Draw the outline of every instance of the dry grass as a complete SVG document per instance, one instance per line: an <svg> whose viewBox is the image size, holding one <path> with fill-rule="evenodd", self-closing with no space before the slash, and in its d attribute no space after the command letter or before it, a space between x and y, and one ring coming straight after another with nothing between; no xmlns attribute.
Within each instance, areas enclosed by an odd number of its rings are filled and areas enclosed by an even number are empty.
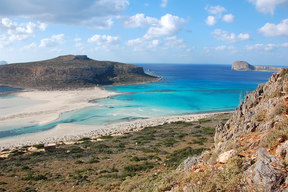
<svg viewBox="0 0 288 192"><path fill-rule="evenodd" d="M269 131L265 137L262 140L260 144L263 147L275 147L273 146L277 145L279 139L283 140L287 140L288 138L288 120L286 117L286 119L282 121L277 123L274 128L275 129L269 130Z"/></svg>
<svg viewBox="0 0 288 192"><path fill-rule="evenodd" d="M172 189L176 192L184 191L183 190L185 187L187 191L196 192L208 192L225 191L234 192L245 191L243 188L244 183L243 180L243 173L244 167L242 159L238 157L234 157L229 160L222 168L212 167L214 168L209 168L203 172L193 173L186 173L182 172L170 171L164 172L158 175L150 176L152 175L135 177L124 181L120 187L121 191L138 192L159 192L168 191Z"/></svg>

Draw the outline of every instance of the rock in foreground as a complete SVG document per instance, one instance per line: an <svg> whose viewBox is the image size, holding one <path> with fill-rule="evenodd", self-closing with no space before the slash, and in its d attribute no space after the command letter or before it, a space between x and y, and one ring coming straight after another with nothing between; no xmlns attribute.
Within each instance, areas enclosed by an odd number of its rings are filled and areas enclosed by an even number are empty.
<svg viewBox="0 0 288 192"><path fill-rule="evenodd" d="M159 78L145 74L142 67L110 61L99 61L91 59L84 55L67 55L48 60L25 63L12 64L0 66L0 85L2 85L20 88L32 88L44 90L74 89L86 87L89 87L105 85L130 84L157 81Z"/></svg>

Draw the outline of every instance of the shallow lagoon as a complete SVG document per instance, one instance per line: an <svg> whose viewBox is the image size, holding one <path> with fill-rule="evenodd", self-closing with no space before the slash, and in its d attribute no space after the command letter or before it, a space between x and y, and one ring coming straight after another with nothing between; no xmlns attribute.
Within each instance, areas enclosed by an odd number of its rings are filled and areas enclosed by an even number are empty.
<svg viewBox="0 0 288 192"><path fill-rule="evenodd" d="M144 119L157 116L177 115L191 113L201 113L206 112L232 110L236 108L247 92L254 90L259 83L265 83L272 73L268 72L257 72L251 71L247 72L231 71L230 65L202 65L162 64L142 64L145 70L162 77L162 81L146 84L104 87L105 89L123 94L101 100L91 101L97 103L97 106L84 108L80 110L72 111L62 114L58 120L45 125L38 125L22 127L2 127L0 133L0 138L42 131L52 128L61 123L70 123L86 125L102 125L125 121L129 121L137 119ZM1 97L0 100L0 108L5 106L5 100L14 98Z"/></svg>

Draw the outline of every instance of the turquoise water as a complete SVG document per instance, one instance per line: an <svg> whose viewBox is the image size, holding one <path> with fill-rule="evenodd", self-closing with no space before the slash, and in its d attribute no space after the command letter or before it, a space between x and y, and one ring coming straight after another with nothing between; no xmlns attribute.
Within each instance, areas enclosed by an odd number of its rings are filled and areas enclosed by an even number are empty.
<svg viewBox="0 0 288 192"><path fill-rule="evenodd" d="M188 65L172 64L168 65L154 64L143 64L144 69L163 78L161 81L148 84L104 87L105 89L123 94L101 100L91 101L101 106L91 107L65 113L56 121L45 125L37 125L25 127L13 127L0 130L0 138L18 135L26 133L37 132L53 128L58 124L65 123L70 123L88 125L102 125L109 124L114 122L129 121L137 119L143 119L157 116L174 115L215 111L234 110L243 98L246 93L251 91L256 88L259 83L265 83L272 74L269 72L247 72L231 71L230 65Z"/></svg>

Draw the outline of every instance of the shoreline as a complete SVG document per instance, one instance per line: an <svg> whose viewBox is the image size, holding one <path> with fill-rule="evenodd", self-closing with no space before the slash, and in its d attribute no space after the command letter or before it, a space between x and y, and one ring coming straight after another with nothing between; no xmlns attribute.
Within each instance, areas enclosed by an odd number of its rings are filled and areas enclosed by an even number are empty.
<svg viewBox="0 0 288 192"><path fill-rule="evenodd" d="M58 125L54 128L49 130L37 133L29 134L18 136L0 139L0 150L9 149L11 150L17 148L27 146L31 146L39 144L50 144L63 143L75 142L85 137L95 138L107 135L122 135L126 133L138 131L147 127L153 126L157 126L162 125L166 123L170 123L180 121L190 122L209 117L216 115L216 114L231 113L231 111L227 111L225 112L215 112L207 113L170 116L157 117L132 121L128 122L123 122L100 126L98 125L84 125L66 124L62 124Z"/></svg>
<svg viewBox="0 0 288 192"><path fill-rule="evenodd" d="M101 88L97 87L92 87L94 88L89 88L73 90L61 91L48 91L28 90L16 93L17 97L11 98L5 102L0 105L0 127L4 128L5 131L5 127L15 127L19 126L23 127L37 124L40 125L46 124L54 121L58 119L63 113L91 106L96 106L100 104L88 102L97 99L102 99L117 95L118 93L111 92Z"/></svg>

